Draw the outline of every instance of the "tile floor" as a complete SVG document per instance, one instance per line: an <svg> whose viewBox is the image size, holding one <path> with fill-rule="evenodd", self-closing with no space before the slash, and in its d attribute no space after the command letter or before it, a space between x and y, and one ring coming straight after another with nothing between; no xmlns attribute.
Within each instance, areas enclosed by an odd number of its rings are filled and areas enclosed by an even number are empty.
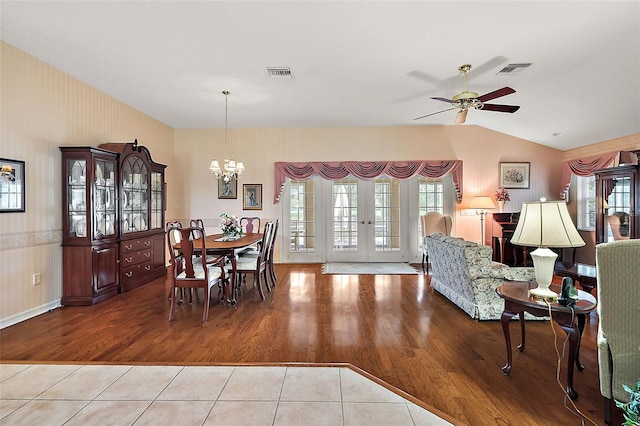
<svg viewBox="0 0 640 426"><path fill-rule="evenodd" d="M395 425L446 425L450 423L347 367L227 366L168 366L0 364L0 425L211 425Z"/></svg>

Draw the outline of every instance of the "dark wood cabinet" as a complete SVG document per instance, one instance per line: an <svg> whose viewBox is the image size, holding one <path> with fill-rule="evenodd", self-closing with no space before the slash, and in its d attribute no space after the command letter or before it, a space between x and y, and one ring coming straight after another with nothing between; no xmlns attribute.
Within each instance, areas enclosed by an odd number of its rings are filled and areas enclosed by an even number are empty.
<svg viewBox="0 0 640 426"><path fill-rule="evenodd" d="M165 165L154 162L148 149L135 143L106 143L98 147L118 154L118 187L120 195L118 206L119 219L120 275L120 291L126 292L166 274L164 255L164 245L155 243L159 240L164 242L164 212L165 208L164 177Z"/></svg>
<svg viewBox="0 0 640 426"><path fill-rule="evenodd" d="M514 213L493 213L491 225L492 229L492 238L493 260L502 263L513 266L519 266L526 265L526 253L525 248L512 245L510 241L517 226L520 212Z"/></svg>
<svg viewBox="0 0 640 426"><path fill-rule="evenodd" d="M164 210L165 206L164 165L153 162L147 149L136 143L109 143L94 147L62 147L63 211L63 305L91 305L165 275L164 246Z"/></svg>
<svg viewBox="0 0 640 426"><path fill-rule="evenodd" d="M612 241L616 239L635 239L640 237L640 176L639 165L626 165L604 169L594 172L596 183L596 244Z"/></svg>
<svg viewBox="0 0 640 426"><path fill-rule="evenodd" d="M62 305L88 305L97 303L118 293L119 289L118 257L117 190L116 184L117 166L117 154L97 148L89 147L61 147L62 157L63 286Z"/></svg>

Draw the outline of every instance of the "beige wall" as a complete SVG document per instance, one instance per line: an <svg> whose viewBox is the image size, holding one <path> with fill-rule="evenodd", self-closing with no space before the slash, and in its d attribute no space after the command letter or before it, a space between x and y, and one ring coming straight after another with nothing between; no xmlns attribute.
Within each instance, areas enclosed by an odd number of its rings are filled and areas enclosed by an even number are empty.
<svg viewBox="0 0 640 426"><path fill-rule="evenodd" d="M200 217L210 222L217 221L220 212L242 213L242 200L217 200L217 184L208 171L210 159L224 157L224 129L175 130L149 117L7 44L1 43L1 104L0 157L26 160L26 213L0 214L0 328L58 306L62 291L60 161L59 145L96 145L108 141L131 141L135 138L150 149L154 160L167 165L167 219ZM412 127L398 127L247 129L231 129L229 155L244 160L247 170L240 183L239 192L243 183L263 183L264 210L259 215L266 218L280 217L280 204L274 205L273 163L277 161L459 159L464 161L464 197L456 215L456 234L471 240L479 240L479 220L477 216L463 216L459 214L476 194L492 195L498 184L498 162L503 161L531 161L531 189L511 190L513 201L506 206L506 211L518 211L523 201L534 200L544 195L553 199L558 192L563 152L475 126ZM42 285L31 286L31 276L35 272L42 273Z"/></svg>
<svg viewBox="0 0 640 426"><path fill-rule="evenodd" d="M42 312L59 304L62 291L61 276L62 253L61 246L61 159L59 145L96 145L108 141L132 141L136 138L151 150L155 161L170 162L172 155L174 134L173 129L133 109L9 45L1 42L0 105L0 157L26 161L26 213L0 213L0 327ZM37 286L31 285L32 273L41 272L42 283Z"/></svg>
<svg viewBox="0 0 640 426"><path fill-rule="evenodd" d="M463 202L457 206L455 234L474 241L480 240L479 217L460 215L475 195L492 195L498 184L498 169L500 161L526 161L531 163L531 185L529 189L510 189L512 201L506 205L505 211L519 211L522 203L544 196L550 199L558 198L562 155L560 151L476 126L440 126L408 127L305 128L273 129L229 129L230 156L243 161L247 170L239 182L238 192L242 193L242 183L263 184L264 208L260 215L267 218L280 217L280 204L274 205L274 161L285 161L449 160L456 159L463 160ZM224 156L224 130L176 130L176 158L179 174L172 175L169 198L181 204L176 210L176 219L186 218L190 214L203 219L206 224L215 224L221 212L242 214L242 197L235 200L217 200L217 183L208 171L209 162L214 157L220 159Z"/></svg>

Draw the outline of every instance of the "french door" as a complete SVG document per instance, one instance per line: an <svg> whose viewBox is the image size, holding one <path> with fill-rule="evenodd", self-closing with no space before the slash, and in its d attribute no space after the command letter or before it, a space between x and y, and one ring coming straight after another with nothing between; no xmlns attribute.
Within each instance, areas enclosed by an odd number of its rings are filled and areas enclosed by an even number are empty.
<svg viewBox="0 0 640 426"><path fill-rule="evenodd" d="M404 257L402 232L406 221L402 217L407 215L401 210L402 190L401 181L386 176L367 181L349 177L338 181L328 181L327 191L331 194L325 210L325 243L326 261L363 262L403 261Z"/></svg>
<svg viewBox="0 0 640 426"><path fill-rule="evenodd" d="M437 211L450 215L454 210L454 189L451 179L435 180L418 177L401 181L386 177L368 181L349 178L338 181L330 181L316 177L302 181L287 181L282 200L283 214L281 238L283 244L280 256L284 262L300 263L314 263L330 261L371 262L393 261L420 262L422 254L420 215L429 211Z"/></svg>

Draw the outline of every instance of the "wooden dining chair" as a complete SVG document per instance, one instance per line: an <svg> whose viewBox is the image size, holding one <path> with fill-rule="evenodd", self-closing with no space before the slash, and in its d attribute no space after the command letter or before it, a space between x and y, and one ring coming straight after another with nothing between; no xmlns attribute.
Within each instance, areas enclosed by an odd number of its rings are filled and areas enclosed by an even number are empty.
<svg viewBox="0 0 640 426"><path fill-rule="evenodd" d="M194 238L198 239L199 238L205 238L207 234L206 235L206 230L202 219L190 219L190 227L194 229ZM207 263L215 263L217 260L217 256L207 255Z"/></svg>
<svg viewBox="0 0 640 426"><path fill-rule="evenodd" d="M261 219L258 217L241 217L240 220L240 225L244 233L259 233L261 226ZM258 248L257 245L251 245L253 246L246 247L236 250L236 256L252 252L257 252Z"/></svg>
<svg viewBox="0 0 640 426"><path fill-rule="evenodd" d="M240 225L245 233L259 233L261 228L261 219L258 217L241 217L240 220Z"/></svg>
<svg viewBox="0 0 640 426"><path fill-rule="evenodd" d="M170 268L178 268L178 273L182 271L183 265L182 258L182 254L180 250L175 247L180 241L180 233L178 230L183 228L181 221L171 221L166 223L165 230L167 234L168 248L170 255ZM179 305L183 304L184 289L181 289L180 294L180 298L177 303ZM170 301L172 297L172 293L171 289L168 295ZM189 303L192 303L191 291L190 294Z"/></svg>
<svg viewBox="0 0 640 426"><path fill-rule="evenodd" d="M276 276L273 264L274 255L278 229L279 227L279 218L273 221L271 234L268 242L267 255L267 269L268 275L271 281L271 285L274 286L277 284L277 276ZM257 258L260 253L259 245L258 248L249 250L243 252L238 256L250 257ZM267 286L267 288L270 292L270 287Z"/></svg>
<svg viewBox="0 0 640 426"><path fill-rule="evenodd" d="M195 230L197 229L202 229L202 234L195 234L195 238L200 238L206 236L204 224L202 219L191 219L190 222L190 227L194 228L194 232L200 232Z"/></svg>
<svg viewBox="0 0 640 426"><path fill-rule="evenodd" d="M272 282L272 286L273 284L274 288L277 283L277 277L275 273L274 264L274 256L277 234L279 227L279 219L276 219L273 228L270 242L268 252L268 262L267 266Z"/></svg>
<svg viewBox="0 0 640 426"><path fill-rule="evenodd" d="M169 230L167 237L168 244L172 247L170 251L172 268L171 269L172 288L171 293L171 306L168 320L173 322L175 309L177 305L177 290L182 289L204 289L204 310L202 320L204 322L208 321L211 290L215 285L221 285L224 279L224 260L221 256L216 263L208 263L205 256L198 256L202 252L206 252L205 238L201 239L201 251L195 249L193 241L205 231L201 228L190 228L174 227ZM175 241L179 241L180 255L176 257ZM177 267L182 263L182 268Z"/></svg>
<svg viewBox="0 0 640 426"><path fill-rule="evenodd" d="M269 243L274 225L274 221L268 221L265 225L262 239L259 243L258 256L238 256L236 261L237 283L238 283L236 291L243 285L246 285L246 275L253 275L254 286L257 287L259 295L262 301L266 300L262 286L263 281L269 292L271 291L268 280L267 271Z"/></svg>

